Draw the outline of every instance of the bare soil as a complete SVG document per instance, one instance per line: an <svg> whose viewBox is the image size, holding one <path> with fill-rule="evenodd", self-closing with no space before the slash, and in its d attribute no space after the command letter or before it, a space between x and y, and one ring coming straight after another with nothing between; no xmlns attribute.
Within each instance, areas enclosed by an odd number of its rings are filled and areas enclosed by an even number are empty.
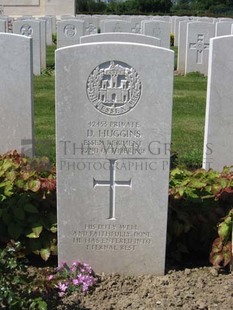
<svg viewBox="0 0 233 310"><path fill-rule="evenodd" d="M99 275L99 280L96 287L93 292L85 295L76 293L66 298L62 299L48 309L69 310L73 309L86 310L113 310L134 309L144 310L157 309L172 310L176 309L195 310L233 310L233 275L225 271L217 271L212 267L200 267L198 268L187 268L183 270L170 270L163 276L123 276L118 274L104 275Z"/></svg>

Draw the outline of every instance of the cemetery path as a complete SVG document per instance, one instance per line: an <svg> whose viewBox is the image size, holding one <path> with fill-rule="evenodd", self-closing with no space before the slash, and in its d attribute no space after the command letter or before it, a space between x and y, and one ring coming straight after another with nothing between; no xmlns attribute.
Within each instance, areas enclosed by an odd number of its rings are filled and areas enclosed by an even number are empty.
<svg viewBox="0 0 233 310"><path fill-rule="evenodd" d="M121 276L117 274L107 275L101 275L98 285L94 292L88 295L82 296L75 294L63 300L55 309L62 310L76 309L83 310L117 310L130 309L149 310L155 309L172 310L177 309L194 310L198 309L207 310L233 310L233 275L228 273L220 273L211 267L200 267L202 268L185 269L181 271L177 271L171 270L164 276L157 277L153 276L139 276L137 277Z"/></svg>

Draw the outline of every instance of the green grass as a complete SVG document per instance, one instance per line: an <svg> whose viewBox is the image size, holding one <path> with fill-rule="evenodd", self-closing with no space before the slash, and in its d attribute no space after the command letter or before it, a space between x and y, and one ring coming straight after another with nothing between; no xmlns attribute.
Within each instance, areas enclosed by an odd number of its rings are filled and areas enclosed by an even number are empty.
<svg viewBox="0 0 233 310"><path fill-rule="evenodd" d="M175 164L184 165L192 167L201 166L204 134L204 126L207 80L207 78L197 73L193 73L186 76L175 76L174 81L173 123L172 126L172 153L177 153L178 157ZM47 48L47 70L40 76L34 77L34 85L35 123L36 153L37 156L47 156L55 163L55 94L54 85L55 81L53 67L54 69L54 56L55 46Z"/></svg>
<svg viewBox="0 0 233 310"><path fill-rule="evenodd" d="M54 54L55 46L47 48L47 70L40 76L34 76L34 110L35 138L36 156L48 156L51 160L51 161L55 162L55 82L54 71L51 71L51 68L54 68Z"/></svg>
<svg viewBox="0 0 233 310"><path fill-rule="evenodd" d="M174 89L173 112L172 139L172 152L178 153L179 160L179 164L183 163L189 166L200 166L202 159L202 153L204 134L204 126L205 112L206 98L207 78L201 75L192 73L185 77L183 76L176 76L174 80Z"/></svg>

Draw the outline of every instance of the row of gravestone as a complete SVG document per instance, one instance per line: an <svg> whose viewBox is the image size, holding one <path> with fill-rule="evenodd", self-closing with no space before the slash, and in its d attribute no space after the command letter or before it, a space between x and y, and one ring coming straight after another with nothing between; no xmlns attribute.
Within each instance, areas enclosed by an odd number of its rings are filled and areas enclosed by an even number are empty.
<svg viewBox="0 0 233 310"><path fill-rule="evenodd" d="M17 20L11 20L11 23L8 19L8 17L0 16L0 32L13 33L27 36L32 38L33 50L33 59L32 57L33 65L33 73L36 75L40 75L43 69L46 69L46 46L53 45L52 39L54 18L49 16L45 17L41 17L40 19L35 19L27 17L18 18Z"/></svg>
<svg viewBox="0 0 233 310"><path fill-rule="evenodd" d="M114 32L121 33L138 33L149 36L155 37L160 39L160 45L166 48L170 48L170 23L162 21L142 21L142 31L138 32L132 31L134 30L134 26L131 22L127 21L119 20L109 20L111 19L102 21L100 28L100 33L110 33ZM57 22L57 44L58 48L71 45L80 43L80 37L85 36L85 21L76 19L70 19ZM93 31L91 34L95 34Z"/></svg>
<svg viewBox="0 0 233 310"><path fill-rule="evenodd" d="M178 50L177 67L177 71L181 74L192 72L196 71L207 75L208 71L208 66L209 46L210 38L226 35L231 35L233 31L232 24L233 26L233 20L227 20L220 21L210 22L195 22L188 20L182 20L179 22L178 39Z"/></svg>
<svg viewBox="0 0 233 310"><path fill-rule="evenodd" d="M116 32L139 33L159 38L161 41L160 45L166 48L170 48L170 30L171 26L169 22L162 21L158 20L150 21L144 20L138 27L136 32L136 21L133 21L133 17L131 21L117 20L109 18L105 20L101 20L100 25L100 33L111 32ZM57 46L58 48L71 45L78 44L81 36L92 34L96 34L98 30L96 23L89 18L82 19L78 19L74 17L68 17L63 16L63 19L57 22L57 27L55 31L57 34ZM21 17L25 24L20 27L24 26L24 30L22 29L20 33L29 35L33 37L38 37L37 33L37 29L38 20L28 17ZM46 29L49 29L50 31L46 30L47 32L47 37L52 41L52 17L46 17L42 18L46 20ZM0 26L1 32L7 32L6 19L0 18ZM16 32L14 28L12 32ZM12 23L15 25L15 22Z"/></svg>
<svg viewBox="0 0 233 310"><path fill-rule="evenodd" d="M124 17L128 20L119 19L119 16L114 18L111 16L102 20L100 16L80 16L77 18L70 16L62 16L62 20L56 23L55 17L49 16L41 18L40 22L32 17L25 16L14 22L13 32L27 35L33 37L33 60L34 66L33 70L34 74L39 75L42 69L46 69L46 40L48 45L52 45L52 32L57 31L57 46L58 48L86 42L106 40L107 37L111 38L111 35L99 37L97 36L82 40L83 36L92 34L97 32L98 24L102 33L108 32L109 33L115 32L128 33L140 33L157 39L156 45L170 49L170 33L173 29L175 33L175 42L178 41L178 55L177 68L178 72L182 74L196 71L207 75L208 69L209 40L216 35L231 34L231 29L232 19L220 19L185 17L147 17L143 16L139 17ZM1 17L0 22L0 26L7 28L4 25L6 17Z"/></svg>
<svg viewBox="0 0 233 310"><path fill-rule="evenodd" d="M59 262L65 261L70 263L78 258L91 264L96 272L118 272L126 274L134 274L151 273L159 275L164 274L166 239L167 211L172 109L174 53L170 50L150 45L120 42L102 42L82 44L56 50L56 103L57 185ZM22 141L31 141L31 156L33 152L33 112L32 89L32 38L11 34L0 34L0 64L1 76L0 91L1 97L0 104L1 153L14 149L21 150ZM210 71L208 87L204 159L204 165L220 169L226 164L231 164L232 117L233 111L231 101L233 91L230 86L233 69L232 53L233 49L233 36L211 39Z"/></svg>

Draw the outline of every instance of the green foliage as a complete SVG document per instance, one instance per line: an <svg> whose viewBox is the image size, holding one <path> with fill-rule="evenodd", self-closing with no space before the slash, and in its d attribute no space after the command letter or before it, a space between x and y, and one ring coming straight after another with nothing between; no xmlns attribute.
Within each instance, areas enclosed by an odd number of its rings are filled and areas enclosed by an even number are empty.
<svg viewBox="0 0 233 310"><path fill-rule="evenodd" d="M172 34L174 33L170 34L170 46L173 47L174 47L174 34Z"/></svg>
<svg viewBox="0 0 233 310"><path fill-rule="evenodd" d="M76 13L100 13L123 14L131 14L152 13L159 12L168 13L172 6L172 0L129 0L121 2L119 1L113 0L107 4L102 1L97 2L93 0L76 0Z"/></svg>
<svg viewBox="0 0 233 310"><path fill-rule="evenodd" d="M58 34L54 33L52 35L52 41L55 46L57 45L57 35Z"/></svg>
<svg viewBox="0 0 233 310"><path fill-rule="evenodd" d="M192 169L196 169L200 167L202 160L202 151L196 148L191 149L193 150L187 152L183 154L179 157L179 165L183 165L188 168Z"/></svg>
<svg viewBox="0 0 233 310"><path fill-rule="evenodd" d="M187 168L196 169L197 167L201 167L202 160L203 140L204 135L205 115L206 100L207 78L202 75L198 75L197 73L193 73L186 76L175 76L174 82L173 113L172 138L172 153L177 153L178 157L176 163L178 165L186 165Z"/></svg>
<svg viewBox="0 0 233 310"><path fill-rule="evenodd" d="M233 209L231 209L227 215L227 216L223 218L221 223L218 226L218 236L213 243L212 248L212 250L210 254L210 261L213 265L214 267L218 269L222 267L225 267L230 264L233 258L232 255L232 241L231 236L232 238L233 217Z"/></svg>
<svg viewBox="0 0 233 310"><path fill-rule="evenodd" d="M41 256L43 260L47 260L49 256L56 253L56 197L55 191L56 187L55 172L54 166L51 166L47 158L37 159L29 159L21 156L16 152L12 152L0 157L0 224L0 241L6 243L13 239L20 242L25 246L26 254L33 253Z"/></svg>
<svg viewBox="0 0 233 310"><path fill-rule="evenodd" d="M22 260L22 253L23 249L18 241L17 243L11 242L3 249L0 248L0 308L3 309L15 310L20 309L28 309L47 310L47 303L39 296L38 292L34 291L31 282L33 281L33 277L30 277L27 273L27 266L25 260L26 259Z"/></svg>
<svg viewBox="0 0 233 310"><path fill-rule="evenodd" d="M232 0L184 0L180 0L175 4L174 4L172 9L174 14L183 15L200 15L206 15L204 16L216 14L219 16L220 15L218 14L231 16L232 12Z"/></svg>
<svg viewBox="0 0 233 310"><path fill-rule="evenodd" d="M233 173L229 168L225 168L222 173L210 170L198 169L193 172L182 168L176 168L171 171L170 177L169 200L168 232L167 249L168 257L179 261L194 253L208 257L215 239L210 257L210 261L216 266L229 264L231 230L232 224L232 212L226 217L227 213L232 209L233 197ZM37 159L30 159L20 156L16 151L0 157L0 243L5 244L11 240L20 241L24 248L24 254L36 253L45 261L52 255L56 255L57 245L56 193L55 168L51 166L47 158ZM224 222L218 225L218 232L216 226L224 216Z"/></svg>
<svg viewBox="0 0 233 310"><path fill-rule="evenodd" d="M34 121L35 127L35 152L36 156L48 156L51 161L55 163L55 91L54 60L54 56L55 46L47 47L47 68L41 76L34 76L34 113L35 117Z"/></svg>
<svg viewBox="0 0 233 310"><path fill-rule="evenodd" d="M212 244L217 235L216 227L221 217L225 216L232 209L233 195L233 174L228 167L221 173L211 170L207 171L203 169L199 169L193 172L183 169L177 168L171 171L170 179L169 200L169 209L167 251L169 258L181 261L191 255L203 256L208 257L211 250ZM229 265L229 259L223 257L231 255L229 244L230 232L228 228L225 238L220 240L225 245L224 249L218 249L223 252L221 258L215 258L218 253L216 249L212 251L210 262L216 264L224 260L224 266ZM222 230L218 229L221 237L226 225L221 225ZM214 241L213 250L216 245L219 246L219 241ZM229 215L226 220L229 222Z"/></svg>

